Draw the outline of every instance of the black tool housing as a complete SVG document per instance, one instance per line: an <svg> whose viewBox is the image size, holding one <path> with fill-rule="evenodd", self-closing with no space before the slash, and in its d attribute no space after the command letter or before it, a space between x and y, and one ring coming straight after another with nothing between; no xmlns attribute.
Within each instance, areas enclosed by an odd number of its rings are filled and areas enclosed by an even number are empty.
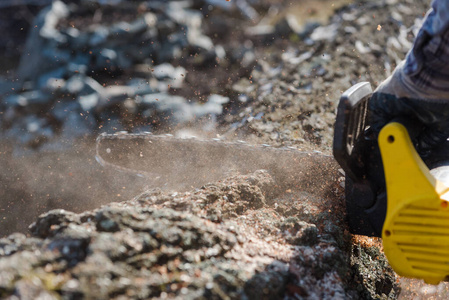
<svg viewBox="0 0 449 300"><path fill-rule="evenodd" d="M369 120L370 120L368 104L372 91L370 84L366 82L362 82L355 85L343 93L339 102L334 132L333 155L345 173L345 190L347 217L351 233L369 236L381 236L383 224L385 220L387 205L387 198L382 159L377 142L377 136L370 128ZM447 142L421 158L435 176L449 186L449 142ZM402 123L412 133L419 132L419 124L414 120L397 118L393 121Z"/></svg>
<svg viewBox="0 0 449 300"><path fill-rule="evenodd" d="M344 171L346 178L345 182L346 206L349 226L352 233L370 236L380 236L386 213L386 197L382 163L376 139L370 130L368 102L372 92L371 85L367 82L361 82L348 89L342 96L339 103L334 131L333 155Z"/></svg>

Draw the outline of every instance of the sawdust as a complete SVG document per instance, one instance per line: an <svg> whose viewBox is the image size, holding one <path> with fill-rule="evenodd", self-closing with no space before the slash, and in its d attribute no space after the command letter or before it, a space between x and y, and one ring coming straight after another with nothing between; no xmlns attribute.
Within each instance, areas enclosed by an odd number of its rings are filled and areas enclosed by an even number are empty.
<svg viewBox="0 0 449 300"><path fill-rule="evenodd" d="M379 248L381 252L383 252L382 239L380 238L374 237L370 237L358 235L353 235L352 241L353 243L361 245L363 247L367 248L371 247L375 247Z"/></svg>

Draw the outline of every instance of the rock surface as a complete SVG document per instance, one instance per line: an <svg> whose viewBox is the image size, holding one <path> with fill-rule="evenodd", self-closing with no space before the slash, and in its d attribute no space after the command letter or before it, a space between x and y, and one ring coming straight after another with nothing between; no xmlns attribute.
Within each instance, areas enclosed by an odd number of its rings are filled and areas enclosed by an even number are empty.
<svg viewBox="0 0 449 300"><path fill-rule="evenodd" d="M118 299L124 297L133 299L162 298L201 299L328 299L356 299L374 297L392 298L398 294L394 274L386 264L372 263L382 255L350 243L351 237L345 225L341 191L336 191L331 205L328 199L321 199L296 191L275 195L271 192L277 183L264 170L251 174L234 176L189 192L181 193L169 193L158 190L149 190L129 201L112 203L97 209L78 214L59 209L52 210L42 215L30 227L32 237L17 233L0 240L0 296L5 297L33 298L40 297L72 299L77 298ZM372 277L372 267L379 268L379 273Z"/></svg>
<svg viewBox="0 0 449 300"><path fill-rule="evenodd" d="M130 201L116 202L132 197L142 190L145 179L119 174L104 180L107 172L93 168L93 139L102 131L150 131L179 134L200 133L210 137L223 134L226 138L330 152L336 104L342 91L358 81L367 80L375 85L388 76L410 47L429 1L392 0L384 1L303 1L295 5L286 1L220 1L212 0L172 1L68 0L56 1L37 12L38 4L28 11L37 16L32 27L22 30L28 32L28 43L19 47L8 41L5 50L10 56L13 48L24 49L20 64L15 71L11 62L5 64L4 77L0 78L0 139L9 146L0 148L0 160L5 167L0 176L0 222L4 238L0 239L0 297L11 299L77 299L81 298L114 299L176 298L181 299L395 299L428 295L446 297L447 286L432 287L396 277L384 257L378 240L351 236L346 228L341 179L328 197L319 197L295 189L273 193L273 186L283 186L263 170L244 175L240 174L185 192L148 189ZM13 15L17 25L17 14L27 10L9 8L0 13ZM23 228L34 220L28 233L10 233ZM5 36L18 34L4 25ZM304 11L314 16L307 24ZM85 136L85 147L76 147Z"/></svg>

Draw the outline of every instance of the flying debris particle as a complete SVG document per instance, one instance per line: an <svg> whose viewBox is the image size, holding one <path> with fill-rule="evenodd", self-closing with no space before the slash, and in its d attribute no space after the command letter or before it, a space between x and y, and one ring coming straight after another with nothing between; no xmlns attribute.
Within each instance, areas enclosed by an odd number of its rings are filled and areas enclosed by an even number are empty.
<svg viewBox="0 0 449 300"><path fill-rule="evenodd" d="M379 32L382 28L383 27L379 24L377 27L377 29Z"/></svg>

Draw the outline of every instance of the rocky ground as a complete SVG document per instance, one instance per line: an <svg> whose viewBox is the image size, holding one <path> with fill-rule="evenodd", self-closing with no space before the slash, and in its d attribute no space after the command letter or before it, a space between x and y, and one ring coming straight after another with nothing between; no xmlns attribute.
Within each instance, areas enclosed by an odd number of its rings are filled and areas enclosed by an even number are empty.
<svg viewBox="0 0 449 300"><path fill-rule="evenodd" d="M376 247L368 247L353 243L341 216L344 215L341 191L332 196L332 205L329 199L304 194L299 191L278 195L272 193L276 184L267 172L259 171L253 174L231 177L219 183L210 184L192 192L180 193L168 193L157 190L146 191L130 201L113 203L92 211L77 214L61 210L54 210L42 215L30 227L32 237L17 233L1 240L1 275L0 280L2 296L13 295L25 298L47 297L52 298L125 298L235 299L239 298L262 299L298 298L309 299L346 299L393 298L397 296L396 278Z"/></svg>
<svg viewBox="0 0 449 300"><path fill-rule="evenodd" d="M100 133L120 130L197 135L312 150L330 153L337 101L343 90L360 81L370 81L374 86L390 73L409 48L430 1L302 1L292 4L287 1L107 1L82 0L62 2L35 1L27 6L15 5L0 7L0 13L12 20L5 31L4 64L0 86L1 161L0 220L0 297L11 299L146 298L211 299L385 299L420 297L444 299L449 291L443 283L435 287L397 277L386 262L378 240L349 235L346 225L341 177L326 193L312 194L296 189L280 190L281 182L265 171L236 175L184 192L147 187L145 178L104 169L94 161L94 139ZM20 16L40 13L31 26L24 23Z"/></svg>

